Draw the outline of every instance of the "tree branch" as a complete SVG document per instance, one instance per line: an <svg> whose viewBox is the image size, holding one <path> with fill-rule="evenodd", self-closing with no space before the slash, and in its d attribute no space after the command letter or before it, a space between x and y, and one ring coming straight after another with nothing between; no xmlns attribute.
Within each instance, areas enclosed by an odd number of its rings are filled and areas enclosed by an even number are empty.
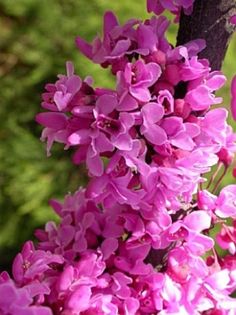
<svg viewBox="0 0 236 315"><path fill-rule="evenodd" d="M236 0L195 0L192 14L188 16L183 13L181 13L179 29L177 39L177 45L181 45L191 40L200 38L206 40L206 47L199 55L200 58L207 58L210 62L212 70L220 70L227 50L230 38L236 28L229 21L230 17L236 14Z"/></svg>

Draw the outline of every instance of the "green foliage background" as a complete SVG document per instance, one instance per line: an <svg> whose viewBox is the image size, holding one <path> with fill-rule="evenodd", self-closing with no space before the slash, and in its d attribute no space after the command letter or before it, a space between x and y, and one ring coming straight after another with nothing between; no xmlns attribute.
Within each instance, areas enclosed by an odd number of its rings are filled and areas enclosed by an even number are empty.
<svg viewBox="0 0 236 315"><path fill-rule="evenodd" d="M48 199L55 197L62 199L67 192L72 191L86 182L86 172L81 168L74 168L69 161L70 152L63 152L61 145L54 147L52 157L46 159L44 147L39 140L41 129L34 121L34 116L40 109L40 95L46 82L54 82L58 73L65 73L64 67L66 59L74 61L77 73L83 77L90 74L94 77L96 85L111 87L114 81L106 70L101 70L99 66L91 64L88 60L79 53L74 44L74 38L79 34L90 41L102 28L102 15L107 10L114 10L122 23L128 18L135 17L145 18L145 0L114 1L100 0L0 0L0 147L0 270L8 268L10 262L24 240L32 238L34 229L43 225L47 220L54 219L54 215L48 206ZM235 53L236 47L236 38L231 43L224 65L224 70L229 80L236 71ZM175 44L176 27L171 27L168 36L171 42ZM223 90L226 107L229 102L229 83ZM229 175L225 181L229 182L233 180Z"/></svg>

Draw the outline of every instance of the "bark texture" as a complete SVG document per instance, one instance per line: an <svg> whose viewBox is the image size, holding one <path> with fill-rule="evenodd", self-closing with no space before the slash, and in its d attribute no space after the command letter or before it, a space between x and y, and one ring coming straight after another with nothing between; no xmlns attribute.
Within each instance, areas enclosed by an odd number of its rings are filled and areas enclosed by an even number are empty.
<svg viewBox="0 0 236 315"><path fill-rule="evenodd" d="M177 39L177 45L181 45L193 39L201 38L206 40L206 47L199 55L200 58L207 58L210 62L212 70L218 70L220 69L226 53L230 38L236 27L230 23L230 17L236 14L236 0L195 0L192 14L189 17L182 12L180 19L179 29Z"/></svg>

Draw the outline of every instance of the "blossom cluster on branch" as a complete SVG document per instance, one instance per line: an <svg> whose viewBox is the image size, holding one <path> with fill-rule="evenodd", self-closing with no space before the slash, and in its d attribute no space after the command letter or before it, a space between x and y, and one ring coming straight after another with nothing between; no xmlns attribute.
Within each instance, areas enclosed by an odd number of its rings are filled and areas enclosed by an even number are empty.
<svg viewBox="0 0 236 315"><path fill-rule="evenodd" d="M86 188L80 188L73 194L67 195L63 203L51 199L50 204L60 219L60 223L48 222L43 230L36 230L37 246L28 240L13 262L12 277L6 272L0 273L0 315L104 315L186 314L197 315L236 315L236 301L232 296L236 288L236 185L230 185L219 191L221 180L232 163L236 149L236 136L227 122L227 109L211 107L222 102L221 98L215 96L215 91L222 87L226 79L220 71L211 71L208 60L198 58L197 54L206 46L201 39L173 48L164 36L169 23L164 16L153 17L143 22L134 18L121 26L113 13L107 12L104 16L103 38L98 37L90 44L78 36L75 42L80 51L91 60L105 68L109 67L116 78L116 85L113 90L101 87L94 87L92 77L81 78L75 74L73 64L69 61L66 66L66 75L60 75L55 83L46 85L42 98L42 106L45 111L37 115L36 120L43 126L42 139L46 141L48 156L54 142L63 143L65 148L74 150L73 161L76 165L84 163L88 170L90 180ZM181 5L187 14L191 12L193 1L150 1L146 2L148 10L160 14L165 8L177 13ZM234 79L232 86L232 108L234 117L236 109L236 88ZM217 167L210 179L204 178L213 165ZM225 255L219 255L219 246L225 251ZM213 237L217 229L217 237Z"/></svg>

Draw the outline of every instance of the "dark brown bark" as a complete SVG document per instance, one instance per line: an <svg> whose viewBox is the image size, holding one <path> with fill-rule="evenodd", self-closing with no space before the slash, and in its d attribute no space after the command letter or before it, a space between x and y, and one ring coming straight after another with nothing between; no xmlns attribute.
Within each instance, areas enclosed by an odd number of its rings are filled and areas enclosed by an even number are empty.
<svg viewBox="0 0 236 315"><path fill-rule="evenodd" d="M212 70L220 70L226 53L231 36L235 30L235 26L232 25L229 20L236 12L236 0L195 0L192 14L188 16L183 13L181 13L179 29L177 37L177 45L182 45L192 40L201 38L206 40L206 47L199 55L200 58L206 58L209 60ZM146 262L151 264L159 270L165 270L168 256L168 252L171 248L171 246L166 249L156 250L152 249L146 259ZM178 220L178 215L172 218L173 222ZM181 90L176 93L183 93L180 91L186 89L180 85Z"/></svg>
<svg viewBox="0 0 236 315"><path fill-rule="evenodd" d="M177 38L177 45L181 45L193 39L201 38L206 40L206 47L199 55L200 58L207 58L210 62L212 70L218 70L220 69L226 53L230 38L235 28L230 22L229 20L232 15L236 14L236 0L195 0L192 14L188 16L183 13L181 14L179 30Z"/></svg>

